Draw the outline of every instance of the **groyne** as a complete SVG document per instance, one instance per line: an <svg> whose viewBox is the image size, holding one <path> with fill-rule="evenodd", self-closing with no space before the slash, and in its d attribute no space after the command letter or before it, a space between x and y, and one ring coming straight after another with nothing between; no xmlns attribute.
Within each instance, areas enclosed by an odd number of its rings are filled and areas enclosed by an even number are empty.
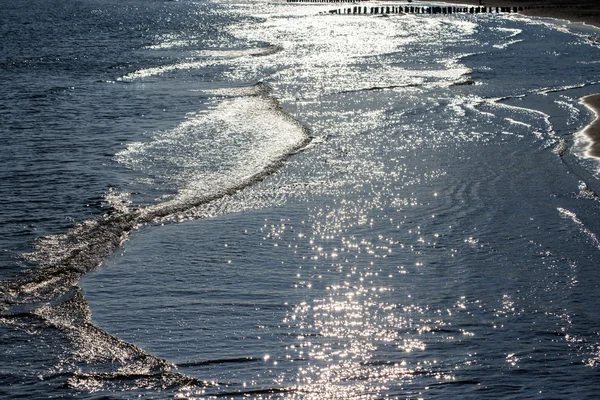
<svg viewBox="0 0 600 400"><path fill-rule="evenodd" d="M519 7L515 6L511 7L463 6L431 6L427 7L421 6L395 5L386 6L382 5L371 7L354 5L354 7L328 11L332 14L448 14L469 13L473 14L486 13L514 13L522 11L531 7ZM354 0L285 0L289 3L349 3L356 4L360 2Z"/></svg>
<svg viewBox="0 0 600 400"><path fill-rule="evenodd" d="M331 14L417 14L453 14L468 13L472 14L489 13L516 13L525 9L522 7L489 7L483 6L467 7L445 6L422 7L416 6L388 5L390 6L381 5L372 7L354 5L353 7L331 10L328 12ZM314 2L311 0L286 0L289 2ZM330 0L325 2L345 2L352 3L349 0ZM316 2L324 2L322 1L313 1Z"/></svg>
<svg viewBox="0 0 600 400"><path fill-rule="evenodd" d="M432 6L394 5L385 6L383 5L371 7L361 6L355 5L362 2L355 0L286 0L287 3L348 3L355 4L354 7L328 11L332 14L448 14L469 13L473 14L486 13L516 13L533 7L521 7L514 6L510 7L466 6Z"/></svg>

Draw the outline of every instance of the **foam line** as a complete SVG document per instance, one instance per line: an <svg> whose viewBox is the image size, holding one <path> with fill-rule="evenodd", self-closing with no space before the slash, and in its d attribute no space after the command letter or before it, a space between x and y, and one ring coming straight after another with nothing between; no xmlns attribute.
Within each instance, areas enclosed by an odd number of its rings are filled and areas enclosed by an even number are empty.
<svg viewBox="0 0 600 400"><path fill-rule="evenodd" d="M300 133L296 141L276 148L282 153L271 155L252 167L260 168L233 181L231 185L206 194L193 193L189 190L167 202L136 209L125 207L114 208L112 213L97 220L86 221L73 227L67 233L41 238L35 245L36 251L25 257L38 267L23 274L16 280L0 282L0 318L27 329L27 320L33 318L68 335L75 348L71 357L93 363L111 363L117 366L116 375L107 375L93 370L88 373L77 373L69 380L69 384L82 389L110 385L108 381L131 379L154 383L160 389L164 382L186 382L191 379L172 371L175 366L139 348L105 332L93 324L89 307L77 285L80 278L86 273L99 267L105 258L121 247L135 229L144 224L161 221L177 214L234 194L258 182L279 169L287 158L306 147L311 141L308 130L284 112L277 101L270 94L269 88L259 83L256 87L257 96L271 104L270 113L275 112L289 124L294 124Z"/></svg>

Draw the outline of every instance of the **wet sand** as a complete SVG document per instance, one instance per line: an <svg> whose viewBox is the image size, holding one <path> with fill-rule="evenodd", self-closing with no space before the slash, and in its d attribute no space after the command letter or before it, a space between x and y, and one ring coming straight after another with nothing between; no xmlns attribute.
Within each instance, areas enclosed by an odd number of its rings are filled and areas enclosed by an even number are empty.
<svg viewBox="0 0 600 400"><path fill-rule="evenodd" d="M584 129L583 133L589 137L592 141L592 143L588 149L588 154L591 156L600 158L600 94L595 94L597 95L592 95L582 98L582 103L585 105L595 113L596 117L594 121Z"/></svg>
<svg viewBox="0 0 600 400"><path fill-rule="evenodd" d="M523 7L524 9L521 13L528 16L545 17L564 19L574 22L582 22L600 28L600 1L594 0L583 0L579 1L573 0L483 0L481 4L489 7L512 6ZM459 4L480 5L479 0L442 0L442 2Z"/></svg>

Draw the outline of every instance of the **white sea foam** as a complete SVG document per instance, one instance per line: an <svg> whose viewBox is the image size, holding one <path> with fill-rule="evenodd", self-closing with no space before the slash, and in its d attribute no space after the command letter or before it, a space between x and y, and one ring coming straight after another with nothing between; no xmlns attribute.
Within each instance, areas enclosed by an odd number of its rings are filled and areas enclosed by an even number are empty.
<svg viewBox="0 0 600 400"><path fill-rule="evenodd" d="M590 230L578 217L575 213L567 209L558 207L557 209L562 216L571 220L578 225L581 232L585 234L596 248L600 249L600 241L595 233Z"/></svg>
<svg viewBox="0 0 600 400"><path fill-rule="evenodd" d="M523 32L523 30L518 28L509 28L500 27L498 28L492 29L501 32L509 34L505 37L507 38L511 38L515 37L519 35Z"/></svg>
<svg viewBox="0 0 600 400"><path fill-rule="evenodd" d="M155 38L155 43L145 46L146 49L153 50L161 50L174 48L179 47L184 47L190 44L190 40L182 37L178 34L174 33L170 33L166 34L158 35Z"/></svg>
<svg viewBox="0 0 600 400"><path fill-rule="evenodd" d="M236 58L250 56L254 56L252 57L271 55L283 50L280 46L269 46L265 47L254 48L244 49L220 49L202 50L197 52L198 57L199 56L215 58Z"/></svg>
<svg viewBox="0 0 600 400"><path fill-rule="evenodd" d="M584 83L581 84L569 85L553 87L549 87L540 89L535 91L534 93L538 94L542 94L546 95L550 93L567 91L573 89L582 88L588 85Z"/></svg>
<svg viewBox="0 0 600 400"><path fill-rule="evenodd" d="M186 40L170 40L172 41L167 41L151 45L146 46L145 48L151 50L159 50L170 49L178 47L184 47L189 46L190 42Z"/></svg>
<svg viewBox="0 0 600 400"><path fill-rule="evenodd" d="M505 118L505 120L512 124L519 125L527 127L532 127L532 125L527 123L510 118Z"/></svg>
<svg viewBox="0 0 600 400"><path fill-rule="evenodd" d="M116 155L116 160L134 169L142 171L153 171L153 174L161 176L163 181L174 185L178 193L174 201L180 202L203 196L211 196L249 182L264 171L270 168L304 142L307 137L304 128L280 110L276 102L268 96L256 93L264 90L259 86L247 91L255 91L254 95L222 99L212 110L192 116L173 129L157 133L150 141L132 143Z"/></svg>
<svg viewBox="0 0 600 400"><path fill-rule="evenodd" d="M497 44L492 47L494 47L500 49L505 49L510 46L517 43L523 42L523 40L513 40L501 44Z"/></svg>
<svg viewBox="0 0 600 400"><path fill-rule="evenodd" d="M129 81L152 77L175 71L198 69L211 65L218 64L214 61L196 60L198 61L188 61L156 67L140 69L127 74L122 77L117 79L119 81Z"/></svg>
<svg viewBox="0 0 600 400"><path fill-rule="evenodd" d="M563 96L564 100L555 100L555 103L569 114L569 118L568 119L567 124L570 125L577 122L580 118L581 113L579 109L574 105L575 101L570 98L564 97Z"/></svg>

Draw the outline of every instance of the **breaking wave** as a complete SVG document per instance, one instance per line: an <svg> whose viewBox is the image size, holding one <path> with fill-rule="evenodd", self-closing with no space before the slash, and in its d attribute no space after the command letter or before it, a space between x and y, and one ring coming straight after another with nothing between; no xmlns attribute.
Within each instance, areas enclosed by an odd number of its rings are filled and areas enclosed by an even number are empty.
<svg viewBox="0 0 600 400"><path fill-rule="evenodd" d="M0 319L27 330L32 318L46 327L57 329L69 338L73 346L72 353L66 356L75 366L70 369L69 386L92 391L110 388L117 383L122 387L152 387L160 390L172 386L203 384L176 372L174 365L101 330L92 321L89 307L78 286L79 279L88 272L99 267L105 258L120 248L133 232L142 225L171 219L175 214L188 211L237 192L259 181L276 171L288 157L306 146L311 140L306 128L282 111L266 85L259 84L246 90L247 96L223 100L212 112L185 122L178 127L153 141L131 145L116 158L133 166L136 160L158 161L157 151L161 150L163 158L173 156L170 162L180 169L178 178L182 184L177 194L171 200L143 207L130 208L126 195L112 191L107 194L107 202L114 205L111 213L95 220L84 221L63 234L47 236L38 240L32 253L25 255L26 260L37 266L15 280L0 282ZM190 157L182 158L178 156L180 151L196 139L193 132L203 132L208 127L219 127L220 135L245 138L233 148L237 154L230 162L227 172L208 172L198 160L211 155L192 152ZM169 136L171 147L165 152L165 135Z"/></svg>

